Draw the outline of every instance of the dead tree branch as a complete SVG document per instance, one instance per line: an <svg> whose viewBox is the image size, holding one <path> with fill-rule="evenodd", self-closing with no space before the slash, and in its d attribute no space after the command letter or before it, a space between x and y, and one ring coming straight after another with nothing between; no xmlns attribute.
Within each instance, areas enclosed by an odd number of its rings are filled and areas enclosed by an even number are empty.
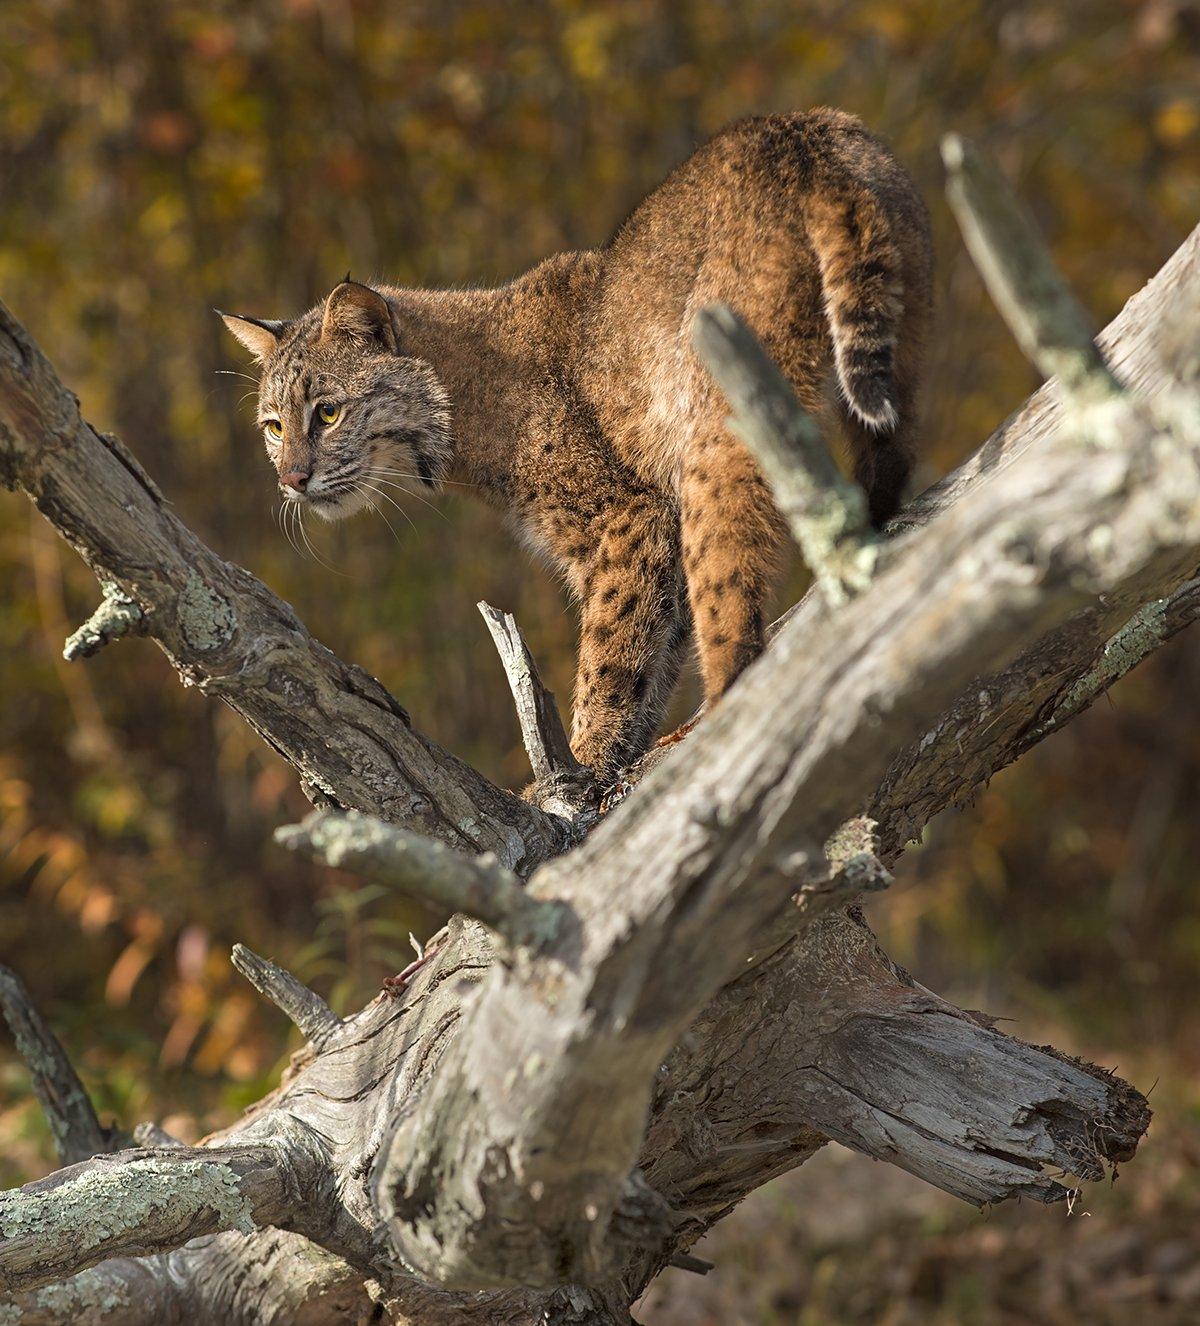
<svg viewBox="0 0 1200 1326"><path fill-rule="evenodd" d="M1029 214L985 156L970 142L950 133L942 141L942 156L947 172L947 195L969 250L1003 318L1024 352L1048 380L1056 377L1065 390L1074 393L1087 390L1101 394L1120 389L1095 345L1088 319L1054 265Z"/></svg>
<svg viewBox="0 0 1200 1326"><path fill-rule="evenodd" d="M172 1250L199 1236L233 1229L247 1234L266 1225L307 1230L324 1215L313 1199L331 1186L320 1143L299 1124L278 1127L276 1136L225 1146L133 1150L92 1158L18 1190L0 1194L0 1290L12 1293L48 1284L105 1260Z"/></svg>
<svg viewBox="0 0 1200 1326"><path fill-rule="evenodd" d="M855 919L817 905L794 924L798 881L844 902L856 882L827 864L825 842L867 806L886 862L916 827L1032 742L1059 699L1089 687L1105 642L1156 599L1180 605L1171 623L1187 616L1200 555L1200 429L1163 352L1160 312L1200 290L1200 231L1110 328L1105 353L1130 393L1111 396L1083 429L1072 405L1043 392L965 468L917 504L855 603L836 611L809 599L721 706L577 850L531 875L527 898L570 905L576 923L499 961L487 934L460 918L398 1005L378 1000L353 1019L246 1120L212 1138L201 1154L250 1145L283 1122L323 1138L304 1217L264 1193L260 1215L306 1236L376 1283L394 1316L423 1322L628 1322L627 1305L652 1275L746 1193L835 1137L973 1201L1066 1195L1051 1171L1091 1178L1132 1153L1147 1123L1144 1101L1121 1080L985 1028L898 973ZM88 429L23 331L5 313L0 334L0 474L21 485L92 564L144 608L148 630L192 679L223 695L294 762L319 796L468 852L494 851L502 867L523 875L562 844L555 821L499 792L419 736L383 689L329 656L261 585L215 558L163 509L131 460ZM120 1240L54 1263L83 1320L103 1320L104 1294L126 1295L137 1265L146 1302L177 1305L184 1285L191 1320L268 1320L292 1291L286 1276L243 1297L219 1287L276 1254L278 1232L228 1233L166 1249L137 1230L134 1192L112 1197L129 1245L165 1251L136 1264L119 1257ZM362 766L326 728L364 714L372 706ZM150 540L130 528L113 493L134 502ZM346 1289L336 1275L313 1277L312 1298ZM37 1321L38 1303L21 1300L15 1322ZM289 681L309 686L301 706L286 698ZM417 764L436 790L420 791Z"/></svg>
<svg viewBox="0 0 1200 1326"><path fill-rule="evenodd" d="M318 995L298 980L289 972L255 953L242 944L235 944L231 957L233 965L262 994L281 1009L314 1047L319 1048L342 1026L342 1021Z"/></svg>
<svg viewBox="0 0 1200 1326"><path fill-rule="evenodd" d="M915 741L970 680L1070 616L1087 598L1148 580L1180 583L1200 559L1200 433L1167 432L1134 401L1119 399L1121 444L1090 450L1068 429L916 534L846 612L802 632L785 625L768 653L629 807L610 816L568 860L543 866L530 881L531 893L568 900L580 918L582 952L544 954L531 975L495 968L434 1079L382 1150L374 1191L400 1257L430 1280L453 1286L559 1283L567 1248L578 1258L566 1273L589 1283L605 1276L613 1249L603 1225L635 1154L656 1069L676 1039L748 958L789 897L778 864L800 852L819 860L821 843L878 788L894 752ZM593 1087L619 1064L625 1101L597 1104ZM597 896L606 910L621 899L619 930L597 913ZM506 1078L499 1064L537 1064ZM551 985L551 1004L530 997Z"/></svg>
<svg viewBox="0 0 1200 1326"><path fill-rule="evenodd" d="M0 1009L13 1035L17 1050L30 1072L32 1085L50 1129L60 1162L70 1165L124 1144L124 1134L100 1124L89 1096L61 1045L35 1006L23 982L10 968L0 965Z"/></svg>
<svg viewBox="0 0 1200 1326"><path fill-rule="evenodd" d="M503 613L483 601L478 606L499 654L513 698L535 781L538 804L545 810L573 820L594 803L596 790L592 773L575 759L553 694L543 685L536 663L512 614Z"/></svg>
<svg viewBox="0 0 1200 1326"><path fill-rule="evenodd" d="M68 661L92 656L107 644L139 629L143 619L142 611L138 605L114 586L109 586L105 590L101 603L89 619L66 640L62 656Z"/></svg>
<svg viewBox="0 0 1200 1326"><path fill-rule="evenodd" d="M557 902L531 898L519 877L498 864L493 856L466 857L442 844L357 813L315 812L302 823L276 830L276 840L289 848L307 850L335 868L348 869L394 888L410 898L480 920L512 943L521 946L541 946L560 932L570 917L570 910Z"/></svg>
<svg viewBox="0 0 1200 1326"><path fill-rule="evenodd" d="M698 311L693 332L695 348L728 399L732 412L729 425L752 451L816 581L833 607L868 585L875 563L878 542L871 531L865 495L858 485L842 477L814 421L800 405L785 378L741 319L729 307L714 305Z"/></svg>

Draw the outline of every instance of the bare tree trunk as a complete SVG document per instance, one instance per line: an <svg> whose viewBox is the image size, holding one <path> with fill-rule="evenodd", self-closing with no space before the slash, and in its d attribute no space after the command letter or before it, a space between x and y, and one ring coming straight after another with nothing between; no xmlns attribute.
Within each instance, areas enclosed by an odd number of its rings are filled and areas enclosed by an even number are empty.
<svg viewBox="0 0 1200 1326"><path fill-rule="evenodd" d="M0 478L24 490L97 572L106 601L69 649L83 654L131 630L154 637L186 681L226 700L295 765L320 812L283 840L459 911L399 1000L379 999L344 1022L274 965L239 949L237 965L303 1028L311 1047L277 1091L199 1148L156 1144L96 1157L0 1197L0 1322L351 1321L379 1302L395 1322L628 1323L629 1305L649 1280L748 1193L834 1138L978 1205L1020 1195L1053 1202L1133 1154L1150 1115L1134 1088L1097 1068L1004 1035L919 986L884 955L851 905L929 819L1064 722L1195 615L1200 603L1200 420L1191 318L1200 290L1200 230L1122 313L1095 349L1022 217L964 145L950 143L947 157L966 236L1016 333L1040 367L1061 373L960 470L913 505L884 544L862 527L861 502L825 468L796 405L742 326L719 310L700 317L697 342L775 490L821 586L782 622L769 651L687 741L629 771L635 790L578 842L595 817L514 622L491 615L543 791L540 810L505 793L421 735L383 686L312 640L286 603L198 542L116 440L95 434L18 322L0 310ZM96 1147L83 1115L60 1119L64 1159Z"/></svg>

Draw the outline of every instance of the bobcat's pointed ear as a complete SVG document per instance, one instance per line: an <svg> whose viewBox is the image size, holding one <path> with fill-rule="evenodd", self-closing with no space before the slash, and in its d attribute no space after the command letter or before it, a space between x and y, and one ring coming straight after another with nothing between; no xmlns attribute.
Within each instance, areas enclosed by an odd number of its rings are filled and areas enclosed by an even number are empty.
<svg viewBox="0 0 1200 1326"><path fill-rule="evenodd" d="M339 334L362 340L375 341L394 353L397 349L397 340L390 307L384 297L370 287L347 278L335 288L327 298L322 323L321 338L326 339Z"/></svg>
<svg viewBox="0 0 1200 1326"><path fill-rule="evenodd" d="M214 310L222 319L228 329L243 346L251 352L259 362L264 361L275 349L282 333L289 324L283 320L267 320L226 313L218 309Z"/></svg>

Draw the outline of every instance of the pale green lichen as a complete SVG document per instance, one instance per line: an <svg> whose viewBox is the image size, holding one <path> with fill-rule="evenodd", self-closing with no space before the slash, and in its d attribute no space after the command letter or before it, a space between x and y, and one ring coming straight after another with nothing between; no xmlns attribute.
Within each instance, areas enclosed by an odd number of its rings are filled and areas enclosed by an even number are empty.
<svg viewBox="0 0 1200 1326"><path fill-rule="evenodd" d="M130 1307L130 1300L126 1287L121 1281L93 1272L85 1272L68 1281L39 1289L29 1296L29 1306L37 1314L49 1314L54 1321L68 1322L83 1321L100 1323L110 1314ZM25 1316L24 1309L11 1305L0 1305L0 1326L18 1326Z"/></svg>
<svg viewBox="0 0 1200 1326"><path fill-rule="evenodd" d="M215 1214L217 1228L251 1233L256 1227L251 1206L243 1194L239 1177L228 1165L215 1161L167 1161L154 1156L115 1164L100 1164L49 1190L37 1192L16 1190L0 1194L0 1235L8 1239L36 1237L50 1245L74 1245L86 1253L101 1248L113 1240L141 1230L152 1231L168 1211L170 1225L185 1227L205 1211Z"/></svg>
<svg viewBox="0 0 1200 1326"><path fill-rule="evenodd" d="M139 627L144 615L140 606L114 584L104 582L102 586L104 594L102 601L90 618L66 640L63 652L64 659L70 661L95 654L106 644L122 637Z"/></svg>
<svg viewBox="0 0 1200 1326"><path fill-rule="evenodd" d="M1125 675L1167 639L1166 611L1169 599L1161 598L1145 604L1105 643L1099 661L1065 691L1049 718L1038 727L1033 735L1038 738L1073 716L1116 681Z"/></svg>
<svg viewBox="0 0 1200 1326"><path fill-rule="evenodd" d="M231 639L236 623L236 616L228 600L215 592L194 572L189 572L185 585L177 600L176 609L181 631L189 644L199 652L207 652L221 647Z"/></svg>

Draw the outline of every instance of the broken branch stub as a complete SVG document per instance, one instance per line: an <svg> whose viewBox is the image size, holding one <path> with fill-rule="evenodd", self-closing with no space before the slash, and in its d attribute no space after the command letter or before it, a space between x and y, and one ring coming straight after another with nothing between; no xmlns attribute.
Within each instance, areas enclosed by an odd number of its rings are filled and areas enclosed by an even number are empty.
<svg viewBox="0 0 1200 1326"><path fill-rule="evenodd" d="M92 656L109 643L142 629L144 615L140 606L114 584L105 584L103 588L103 598L91 617L68 638L64 645L63 656L66 661Z"/></svg>
<svg viewBox="0 0 1200 1326"><path fill-rule="evenodd" d="M572 913L563 903L532 898L517 875L501 866L492 856L469 857L435 841L361 814L317 811L298 825L280 827L275 840L293 850L304 849L333 867L353 871L398 890L406 896L451 913L461 913L483 922L514 945L538 948L558 937Z"/></svg>
<svg viewBox="0 0 1200 1326"><path fill-rule="evenodd" d="M310 1043L319 1048L342 1026L342 1021L318 995L285 969L266 959L239 943L234 945L231 956L232 964L262 994L282 1010Z"/></svg>
<svg viewBox="0 0 1200 1326"><path fill-rule="evenodd" d="M535 800L541 809L576 822L576 831L592 819L599 792L592 771L576 761L555 698L543 683L534 658L512 614L503 612L481 600L477 605L497 649L511 691L525 747L535 781Z"/></svg>
<svg viewBox="0 0 1200 1326"><path fill-rule="evenodd" d="M971 142L953 133L942 139L942 158L947 173L946 194L970 253L998 309L1023 352L1048 380L1057 376L1068 393L1106 394L1120 390L1095 343L1090 321L1058 271L1029 212L985 154Z"/></svg>
<svg viewBox="0 0 1200 1326"><path fill-rule="evenodd" d="M878 541L871 529L865 492L839 472L814 420L800 405L789 383L746 324L728 305L714 304L698 310L691 334L697 351L724 394L732 411L729 425L750 449L815 579L830 603L836 606L866 587L874 570Z"/></svg>

